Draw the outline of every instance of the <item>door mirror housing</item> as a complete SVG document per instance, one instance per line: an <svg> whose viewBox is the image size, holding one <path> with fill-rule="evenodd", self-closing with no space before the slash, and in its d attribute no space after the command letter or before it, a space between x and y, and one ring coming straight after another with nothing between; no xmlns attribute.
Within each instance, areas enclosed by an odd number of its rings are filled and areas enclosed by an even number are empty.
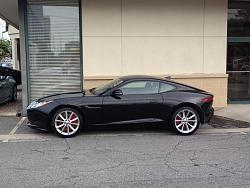
<svg viewBox="0 0 250 188"><path fill-rule="evenodd" d="M111 96L115 97L119 97L123 95L123 93L121 89L118 89L114 90L111 94Z"/></svg>

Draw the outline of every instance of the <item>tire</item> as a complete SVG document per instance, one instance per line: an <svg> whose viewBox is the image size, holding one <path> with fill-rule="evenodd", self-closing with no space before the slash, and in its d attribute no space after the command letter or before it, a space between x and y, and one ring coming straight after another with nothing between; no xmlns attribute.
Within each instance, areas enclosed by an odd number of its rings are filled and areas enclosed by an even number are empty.
<svg viewBox="0 0 250 188"><path fill-rule="evenodd" d="M12 90L12 94L11 101L13 102L17 101L17 86L14 85Z"/></svg>
<svg viewBox="0 0 250 188"><path fill-rule="evenodd" d="M76 110L72 108L61 108L53 114L53 116L51 120L51 125L53 132L54 132L59 136L65 138L73 137L80 133L82 129L83 125L83 118L81 114Z"/></svg>
<svg viewBox="0 0 250 188"><path fill-rule="evenodd" d="M182 107L178 109L177 109L173 115L172 118L171 123L171 127L173 131L180 135L190 135L194 133L198 128L200 124L200 119L199 115L195 109L190 107Z"/></svg>

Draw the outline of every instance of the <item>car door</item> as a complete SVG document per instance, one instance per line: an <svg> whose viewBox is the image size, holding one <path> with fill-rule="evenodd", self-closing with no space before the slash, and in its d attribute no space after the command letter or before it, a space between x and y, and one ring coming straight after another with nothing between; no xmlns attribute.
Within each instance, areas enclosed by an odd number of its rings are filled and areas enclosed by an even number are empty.
<svg viewBox="0 0 250 188"><path fill-rule="evenodd" d="M122 91L122 95L118 97L112 96L112 94L103 97L103 122L108 123L122 123L139 122L159 120L158 111L160 109L159 106L163 103L163 99L159 92L159 82L152 80L134 80L136 81L131 81L123 84L123 85L116 88L114 90L118 89Z"/></svg>

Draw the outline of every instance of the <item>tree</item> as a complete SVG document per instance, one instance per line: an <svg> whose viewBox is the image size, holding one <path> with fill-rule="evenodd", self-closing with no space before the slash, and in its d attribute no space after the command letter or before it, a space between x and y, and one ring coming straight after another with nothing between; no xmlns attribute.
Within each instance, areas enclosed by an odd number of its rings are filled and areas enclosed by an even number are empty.
<svg viewBox="0 0 250 188"><path fill-rule="evenodd" d="M10 57L11 55L11 42L8 40L6 40L0 39L0 62L3 58Z"/></svg>

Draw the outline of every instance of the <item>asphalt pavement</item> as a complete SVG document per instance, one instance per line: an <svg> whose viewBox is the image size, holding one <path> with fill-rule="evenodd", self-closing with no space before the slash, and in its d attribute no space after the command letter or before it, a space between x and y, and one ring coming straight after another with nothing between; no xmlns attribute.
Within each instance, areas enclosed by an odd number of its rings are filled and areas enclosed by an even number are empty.
<svg viewBox="0 0 250 188"><path fill-rule="evenodd" d="M26 126L25 119L20 118L12 119L11 129L2 129L1 127L5 125L8 117L4 118L0 117L0 174L1 179L0 183L0 187L119 187L203 187L250 187L250 131L245 128L245 132L240 129L232 129L235 131L224 131L229 129L216 129L206 125L200 129L197 133L191 136L178 136L163 127L146 125L139 126L115 127L92 129L87 130L76 137L68 139L62 139L50 133L45 133L30 129Z"/></svg>

